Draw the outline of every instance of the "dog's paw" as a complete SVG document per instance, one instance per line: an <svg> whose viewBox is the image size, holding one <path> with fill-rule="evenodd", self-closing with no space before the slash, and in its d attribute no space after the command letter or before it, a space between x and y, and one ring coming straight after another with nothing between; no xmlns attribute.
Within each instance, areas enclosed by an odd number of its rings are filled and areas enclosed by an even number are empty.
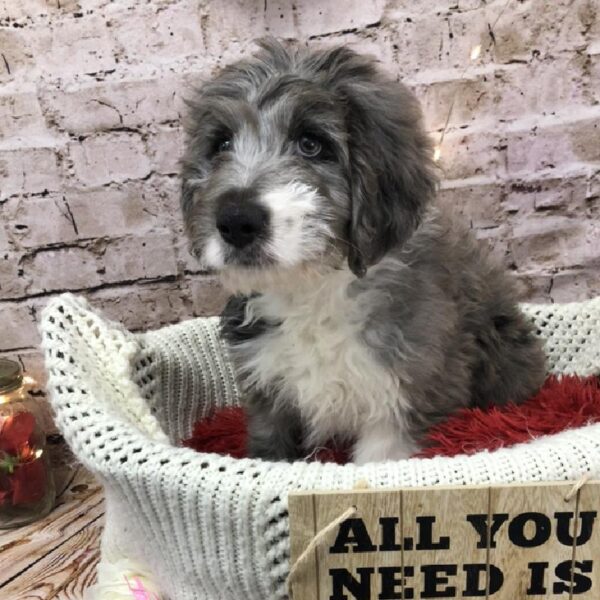
<svg viewBox="0 0 600 600"><path fill-rule="evenodd" d="M378 422L364 427L353 449L352 456L353 462L360 465L375 462L393 461L407 459L414 455L419 449L412 439L394 423L388 422Z"/></svg>

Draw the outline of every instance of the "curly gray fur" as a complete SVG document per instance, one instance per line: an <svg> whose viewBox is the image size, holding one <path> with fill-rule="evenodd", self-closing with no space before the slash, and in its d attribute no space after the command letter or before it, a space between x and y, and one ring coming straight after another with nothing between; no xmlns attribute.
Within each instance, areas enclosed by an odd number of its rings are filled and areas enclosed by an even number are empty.
<svg viewBox="0 0 600 600"><path fill-rule="evenodd" d="M182 209L193 253L217 271L237 295L224 312L224 335L229 341L247 397L251 455L269 459L300 459L331 436L353 444L357 461L398 458L418 449L428 428L461 407L520 402L536 391L544 379L545 363L541 345L517 306L517 293L513 281L474 238L466 226L447 215L434 201L437 184L430 141L425 133L418 101L406 87L381 72L373 61L344 47L313 51L266 40L257 55L225 68L216 78L202 86L189 105L187 142L182 171ZM245 247L216 233L216 219L225 202L242 211L269 208L256 236ZM371 386L375 398L362 403L346 385L364 386L356 370L372 359L374 375L398 384L398 402L374 380ZM324 293L323 304L338 302L337 307L304 323L297 313L312 304L312 293ZM318 373L323 381L323 396L312 398L303 382L292 375L298 368L298 356L308 376ZM305 134L317 139L322 151L315 160L299 154L298 140ZM323 337L340 335L339 345L329 347ZM335 361L347 350L347 372ZM299 355L293 353L308 338L315 340ZM378 426L387 443L379 448ZM279 200L266 200L275 189Z"/></svg>

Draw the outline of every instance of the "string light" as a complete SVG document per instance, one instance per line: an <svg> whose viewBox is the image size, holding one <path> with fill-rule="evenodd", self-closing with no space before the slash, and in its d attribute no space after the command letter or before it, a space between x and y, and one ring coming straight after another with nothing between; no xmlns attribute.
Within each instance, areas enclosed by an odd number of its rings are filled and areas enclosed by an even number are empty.
<svg viewBox="0 0 600 600"><path fill-rule="evenodd" d="M470 58L473 61L477 59L480 55L481 51L482 48L480 44L475 46L471 49Z"/></svg>
<svg viewBox="0 0 600 600"><path fill-rule="evenodd" d="M458 89L458 85L454 91L447 115L444 125L442 129L438 143L434 148L434 161L438 162L442 155L442 146L446 132L448 128L450 119L452 114ZM471 48L470 55L470 61L472 62L476 60L480 57L482 50L482 44L477 44ZM511 0L507 0L505 4L493 23L489 28L492 30L498 22L510 4ZM468 63L463 69L458 80L460 82L464 81L466 73L471 65L471 63Z"/></svg>
<svg viewBox="0 0 600 600"><path fill-rule="evenodd" d="M22 384L23 388L26 386L32 388L37 385L37 381L32 377L28 375L24 375L22 379ZM10 402L14 400L14 396L11 392L7 394L0 394L0 405Z"/></svg>

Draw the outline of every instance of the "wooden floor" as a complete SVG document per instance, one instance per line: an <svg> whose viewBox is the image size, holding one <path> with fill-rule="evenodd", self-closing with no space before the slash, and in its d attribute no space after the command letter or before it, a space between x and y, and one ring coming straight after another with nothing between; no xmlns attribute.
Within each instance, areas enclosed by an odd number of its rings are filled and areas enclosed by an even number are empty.
<svg viewBox="0 0 600 600"><path fill-rule="evenodd" d="M95 567L99 558L99 539L102 528L104 509L101 488L91 475L76 463L64 445L59 443L52 450L55 477L57 488L57 501L55 509L45 518L29 525L10 530L0 530L0 600L83 600L84 590L95 581Z"/></svg>

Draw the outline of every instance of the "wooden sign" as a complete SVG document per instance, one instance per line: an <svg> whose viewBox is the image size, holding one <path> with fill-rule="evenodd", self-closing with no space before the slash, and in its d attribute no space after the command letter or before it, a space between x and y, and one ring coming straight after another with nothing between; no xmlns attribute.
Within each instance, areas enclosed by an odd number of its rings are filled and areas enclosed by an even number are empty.
<svg viewBox="0 0 600 600"><path fill-rule="evenodd" d="M381 600L447 598L488 598L501 600L540 599L565 599L600 600L600 482L589 482L567 500L574 484L562 483L492 486L416 488L396 490L356 490L344 492L299 492L289 494L289 511L292 573L289 581L292 600ZM349 515L339 523L340 515Z"/></svg>

